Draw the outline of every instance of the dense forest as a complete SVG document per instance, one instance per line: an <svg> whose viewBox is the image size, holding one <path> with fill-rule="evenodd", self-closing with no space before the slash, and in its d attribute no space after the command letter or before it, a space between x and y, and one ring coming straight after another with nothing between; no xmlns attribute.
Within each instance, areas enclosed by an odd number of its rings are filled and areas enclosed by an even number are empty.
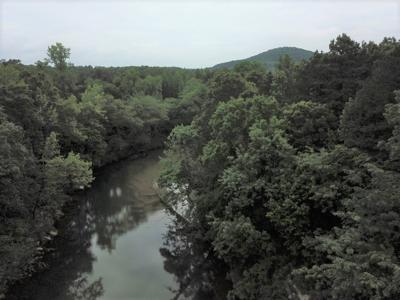
<svg viewBox="0 0 400 300"><path fill-rule="evenodd" d="M40 267L46 241L57 235L55 221L62 216L64 206L74 193L86 188L93 180L96 169L129 156L162 147L166 147L162 174L159 182L169 206L176 209L176 223L168 234L168 242L160 252L166 258L165 267L174 272L181 286L176 299L182 294L198 299L212 299L213 291L226 291L224 295L213 295L233 299L298 299L304 295L312 299L400 299L400 172L400 42L393 38L385 38L380 44L354 41L344 33L330 43L328 52L316 52L309 60L296 63L287 56L282 56L275 70L270 71L258 62L244 61L229 69L184 70L179 68L129 67L112 68L72 66L69 62L70 50L59 43L48 47L47 58L32 65L23 65L17 60L0 61L0 294L13 282L29 275Z"/></svg>
<svg viewBox="0 0 400 300"><path fill-rule="evenodd" d="M48 48L48 57L34 65L23 65L17 60L1 61L0 68L0 278L0 295L10 283L29 275L40 266L42 256L46 249L42 246L57 234L54 224L63 214L63 206L73 193L89 186L94 178L93 170L126 157L162 147L165 139L173 127L179 124L189 124L200 104L205 101L208 71L195 71L171 68L129 67L125 68L75 67L69 63L70 50L58 42Z"/></svg>
<svg viewBox="0 0 400 300"><path fill-rule="evenodd" d="M286 58L282 59L270 82L268 75L257 64L247 63L237 65L233 71L216 72L209 82L209 95L191 124L175 127L169 137L163 174L161 181L168 191L167 198L182 212L176 227L170 231L169 244L162 252L180 280L182 293L195 295L193 299L211 299L210 292L226 287L228 299L359 299L400 299L400 164L400 42L388 37L380 43L358 43L343 34L330 43L328 53L316 53L309 61L297 66ZM183 269L178 257L183 257L191 264Z"/></svg>

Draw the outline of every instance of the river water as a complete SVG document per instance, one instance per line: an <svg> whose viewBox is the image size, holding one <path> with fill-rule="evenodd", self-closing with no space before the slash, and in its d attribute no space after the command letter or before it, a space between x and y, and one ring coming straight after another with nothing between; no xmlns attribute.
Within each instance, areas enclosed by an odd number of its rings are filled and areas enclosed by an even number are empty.
<svg viewBox="0 0 400 300"><path fill-rule="evenodd" d="M160 249L163 245L163 236L167 231L167 227L171 222L170 216L166 213L155 192L154 184L159 174L159 152L154 152L144 158L135 160L126 160L101 170L91 188L81 195L71 204L70 213L72 217L66 217L61 220L59 236L49 243L53 250L46 255L44 260L48 267L31 278L11 288L9 299L52 300L133 300L171 299L174 295L171 289L177 288L173 275L164 270L164 260L160 253Z"/></svg>

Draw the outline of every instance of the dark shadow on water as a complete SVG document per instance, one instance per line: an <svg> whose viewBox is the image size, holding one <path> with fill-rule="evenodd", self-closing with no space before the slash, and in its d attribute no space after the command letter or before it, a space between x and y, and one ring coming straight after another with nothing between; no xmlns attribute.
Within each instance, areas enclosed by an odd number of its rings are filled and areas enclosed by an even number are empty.
<svg viewBox="0 0 400 300"><path fill-rule="evenodd" d="M48 267L36 273L31 277L12 286L6 298L12 300L70 300L163 299L224 300L230 284L225 280L223 265L208 252L209 247L191 238L186 228L174 222L172 216L168 216L158 198L154 186L159 173L158 151L145 158L132 161L123 161L105 168L98 173L92 187L70 201L64 211L66 215L57 222L59 235L47 244L49 251L45 254L44 262Z"/></svg>
<svg viewBox="0 0 400 300"><path fill-rule="evenodd" d="M41 300L45 299L58 300L93 300L101 298L105 291L103 279L93 274L93 266L97 259L94 254L93 249L97 247L111 254L115 250L117 240L123 235L134 230L141 224L145 223L150 216L163 208L152 186L159 173L158 158L161 152L155 152L145 158L134 161L124 161L105 168L99 173L92 187L86 192L74 198L65 209L65 216L56 224L60 234L47 245L49 249L44 258L44 264L49 266L34 274L31 278L22 281L11 287L6 299L15 300Z"/></svg>
<svg viewBox="0 0 400 300"><path fill-rule="evenodd" d="M102 294L103 289L100 278L92 283L88 283L85 274L92 272L92 264L95 259L89 250L90 246L90 240L93 233L93 228L90 224L91 217L87 215L85 205L74 201L73 203L80 206L79 208L70 206L66 210L67 215L60 220L58 225L61 229L61 235L48 243L49 251L44 258L44 263L50 267L41 271L33 275L33 277L16 284L10 290L7 299L23 300L24 299L34 300L39 299L85 299L74 296L76 295L86 295L88 299L95 299ZM71 217L76 214L74 218Z"/></svg>
<svg viewBox="0 0 400 300"><path fill-rule="evenodd" d="M224 264L219 260L213 256L210 245L205 244L203 240L197 240L191 232L189 228L175 220L164 237L164 246L159 250L164 259L164 269L173 275L177 284L177 288L173 290L174 296L174 300L182 299L201 300L222 300L227 298L227 293L231 287L230 282L226 279L226 270Z"/></svg>

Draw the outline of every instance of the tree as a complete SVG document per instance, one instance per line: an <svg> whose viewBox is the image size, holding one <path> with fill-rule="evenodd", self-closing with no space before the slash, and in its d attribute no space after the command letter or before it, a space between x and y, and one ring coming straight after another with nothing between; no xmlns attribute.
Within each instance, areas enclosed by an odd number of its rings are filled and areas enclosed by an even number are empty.
<svg viewBox="0 0 400 300"><path fill-rule="evenodd" d="M208 90L204 83L210 76L210 71L200 72L176 69L141 67L113 68L97 67L67 67L71 50L58 43L48 48L48 60L32 65L23 65L18 60L0 61L0 299L10 284L33 273L42 256L41 246L61 216L64 205L75 191L87 187L93 179L92 169L142 151L162 146L164 139L174 125L169 119L173 107L170 101L161 97L174 96L179 97L179 108L174 112L186 123L190 123L192 117L206 98ZM86 298L86 292L98 295L101 291L98 284L78 292L77 297ZM184 83L189 82L192 77L194 81L186 86L186 90L181 94ZM54 68L47 66L50 61Z"/></svg>
<svg viewBox="0 0 400 300"><path fill-rule="evenodd" d="M135 89L137 93L137 94L142 96L147 95L161 98L162 96L162 81L163 83L161 76L146 76L145 78L137 80L135 84Z"/></svg>
<svg viewBox="0 0 400 300"><path fill-rule="evenodd" d="M262 95L269 95L271 91L272 79L272 73L268 72L265 66L258 62L250 61L244 61L234 66L234 71L240 74L248 83L253 84L256 89L255 94Z"/></svg>
<svg viewBox="0 0 400 300"><path fill-rule="evenodd" d="M371 76L365 82L362 88L357 93L354 99L351 99L345 106L341 120L341 131L345 144L351 147L357 147L371 153L378 151L378 142L385 140L391 135L391 127L387 122L383 114L385 109L385 105L395 102L394 97L394 90L400 87L400 45L398 45L393 54L385 57L377 61L374 65Z"/></svg>
<svg viewBox="0 0 400 300"><path fill-rule="evenodd" d="M361 83L369 76L373 61L375 57L371 56L368 50L369 45L360 45L345 34L339 35L335 40L332 40L329 46L329 52L325 53L316 53L309 62L302 67L299 74L297 87L302 98L328 105L328 108L332 110L337 119L337 127L339 124L339 119L345 104L351 97L354 98L355 94L361 87Z"/></svg>
<svg viewBox="0 0 400 300"><path fill-rule="evenodd" d="M286 106L283 112L284 118L287 123L286 130L288 134L289 142L296 148L301 151L302 151L308 148L319 149L333 145L337 139L335 129L336 123L336 119L332 111L328 109L326 105L312 102L310 101L300 101Z"/></svg>
<svg viewBox="0 0 400 300"><path fill-rule="evenodd" d="M184 80L181 72L175 70L171 72L165 72L162 77L162 97L163 99L168 98L177 98L179 95L184 85Z"/></svg>
<svg viewBox="0 0 400 300"><path fill-rule="evenodd" d="M254 97L233 99L218 103L208 122L207 133L198 127L203 122L193 122L191 126L178 127L174 130L169 142L170 147L169 158L174 164L165 163L169 166L163 174L163 183L167 185L173 183L186 186L189 205L188 217L193 226L192 230L208 237L203 242L210 243L215 255L225 263L230 271L228 277L234 282L234 290L231 294L241 299L258 299L265 296L266 290L271 291L272 287L268 284L271 278L264 275L270 272L272 266L257 260L267 253L272 257L275 245L271 239L270 232L263 226L268 221L264 218L268 210L268 200L279 196L279 188L285 168L293 164L293 150L286 140L282 121L277 118L278 108L277 102L272 97ZM250 274L247 282L238 274ZM258 285L251 282L255 277L260 278Z"/></svg>
<svg viewBox="0 0 400 300"><path fill-rule="evenodd" d="M241 75L235 72L226 70L223 70L216 73L211 80L210 85L210 93L212 97L219 101L223 101L228 100L231 98L237 98L242 93L246 90L246 82L241 76Z"/></svg>
<svg viewBox="0 0 400 300"><path fill-rule="evenodd" d="M244 61L239 63L234 66L234 71L240 74L244 77L249 73L253 72L254 71L262 72L266 72L266 67L259 62L251 61Z"/></svg>
<svg viewBox="0 0 400 300"><path fill-rule="evenodd" d="M400 89L395 92L395 99L396 103L392 104L387 104L385 107L384 117L388 123L392 128L392 134L390 138L386 141L382 141L379 146L387 151L389 155L389 160L387 164L387 167L394 170L398 170L400 166Z"/></svg>
<svg viewBox="0 0 400 300"><path fill-rule="evenodd" d="M180 93L178 98L174 98L164 99L170 104L169 115L169 119L173 126L184 124L188 124L192 121L194 117L201 109L201 108L208 97L208 89L206 85L197 79L194 78L187 81L184 86Z"/></svg>
<svg viewBox="0 0 400 300"><path fill-rule="evenodd" d="M93 180L91 168L92 164L90 162L86 161L80 159L80 155L70 152L66 158L64 158L61 156L56 156L46 161L45 173L46 183L50 188L55 189L61 188L63 192L64 191L69 193L75 190L82 189L88 186Z"/></svg>
<svg viewBox="0 0 400 300"><path fill-rule="evenodd" d="M49 160L55 157L60 155L60 146L58 142L57 135L55 132L51 132L49 136L46 139L42 156L42 159L45 161Z"/></svg>
<svg viewBox="0 0 400 300"><path fill-rule="evenodd" d="M70 57L70 52L71 54L70 48L66 48L62 43L57 42L57 43L48 47L47 53L49 62L53 64L56 68L56 69L60 71L64 71L67 67L68 65L67 61Z"/></svg>
<svg viewBox="0 0 400 300"><path fill-rule="evenodd" d="M133 69L134 70L125 70L127 71L120 73L122 74L116 74L113 80L113 82L117 88L118 94L119 95L113 95L120 98L125 99L135 95L137 92L135 86L136 88L136 83L139 79L140 78L137 70Z"/></svg>
<svg viewBox="0 0 400 300"><path fill-rule="evenodd" d="M276 71L273 76L272 83L271 87L272 93L279 101L285 103L289 103L293 102L295 96L297 70L296 66L292 60L288 55L282 55L279 59L277 66Z"/></svg>
<svg viewBox="0 0 400 300"><path fill-rule="evenodd" d="M344 219L344 226L335 228L330 232L324 235L318 235L311 244L316 251L316 256L321 258L309 267L303 267L296 271L298 277L298 283L312 299L372 299L387 300L399 298L400 294L398 282L400 274L399 246L400 237L398 229L400 225L400 207L398 199L400 178L398 172L388 172L375 165L366 165L371 180L369 184L363 188L355 189L344 203L343 209L337 214Z"/></svg>
<svg viewBox="0 0 400 300"><path fill-rule="evenodd" d="M31 238L36 229L35 225L32 221L31 203L37 198L38 190L38 184L32 180L32 176L39 176L35 164L35 159L32 152L24 143L24 132L22 128L8 121L4 113L0 110L0 210L0 291L4 291L8 283L19 279L27 275L31 269L32 264L35 260L36 239Z"/></svg>
<svg viewBox="0 0 400 300"><path fill-rule="evenodd" d="M200 241L207 252L206 258L214 258L230 283L227 299L298 299L304 294L312 300L327 299L391 300L399 298L400 255L399 216L400 212L398 199L400 176L398 172L399 149L398 140L399 106L393 92L400 84L398 52L395 40L389 39L379 45L354 42L345 34L331 43L329 53L316 53L309 63L296 67L287 58L283 58L273 79L272 91L277 97L253 96L261 90L249 76L254 71L251 64L240 65L235 71L218 71L209 82L211 100L206 99L201 109L190 125L176 127L168 138L166 158L160 184L168 189L166 201L183 209L185 221L176 220L188 230L181 233L183 241ZM340 116L344 140L344 146L337 134Z"/></svg>
<svg viewBox="0 0 400 300"><path fill-rule="evenodd" d="M360 44L351 39L348 35L344 34L340 34L335 40L331 40L329 47L330 52L334 55L343 56L354 56L358 54L360 49Z"/></svg>

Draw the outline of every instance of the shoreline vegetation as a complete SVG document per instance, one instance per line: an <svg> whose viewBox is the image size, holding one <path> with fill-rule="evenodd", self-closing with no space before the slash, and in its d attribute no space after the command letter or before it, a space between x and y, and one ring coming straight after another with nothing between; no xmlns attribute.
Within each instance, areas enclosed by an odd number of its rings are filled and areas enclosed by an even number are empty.
<svg viewBox="0 0 400 300"><path fill-rule="evenodd" d="M0 68L0 204L1 208L0 243L0 294L4 293L8 285L33 273L40 265L43 243L48 240L50 232L55 232L54 223L63 214L62 208L75 192L89 186L93 178L93 170L139 153L162 147L164 139L176 124L187 124L191 118L194 101L200 101L205 86L202 72L189 71L173 68L134 67L130 68L75 67L68 63L70 50L59 43L48 48L48 58L33 65L23 65L17 60L1 61Z"/></svg>
<svg viewBox="0 0 400 300"><path fill-rule="evenodd" d="M209 96L200 111L189 125L175 126L167 140L160 186L170 193L165 198L178 212L184 202L184 222L177 221L168 236L169 246L163 252L169 265L183 266L179 256L189 262L187 267L178 269L175 274L181 287L180 292L195 299L219 299L213 291L219 290L215 281L221 271L227 282L227 299L272 299L276 300L293 299L388 300L400 298L399 278L400 272L400 172L400 44L395 38L386 38L380 43L357 43L344 34L331 41L328 53L316 53L307 61L296 65L287 57L282 57L268 85L258 64L248 62L237 65L232 71L215 73L209 83Z"/></svg>
<svg viewBox="0 0 400 300"><path fill-rule="evenodd" d="M215 284L224 285L223 297L230 299L298 299L302 294L311 299L363 299L387 300L400 298L400 199L400 44L395 38L384 38L381 43L366 42L358 43L343 33L331 42L327 53L315 52L310 59L295 64L289 56L281 56L275 70L268 70L258 62L242 61L230 69L187 70L178 68L138 67L113 68L72 66L69 62L70 50L58 42L48 48L48 57L34 65L23 65L17 60L0 61L0 296L14 282L29 276L40 264L39 250L50 233L56 233L55 221L63 215L62 208L76 191L89 186L93 179L93 170L154 147L164 147L163 170L158 184L162 190L162 202L176 213L176 223L167 236L171 243L160 251L170 266L179 265L175 275L181 288L178 292L195 298L214 293L215 299L222 299ZM181 255L190 261L185 271L178 262Z"/></svg>

